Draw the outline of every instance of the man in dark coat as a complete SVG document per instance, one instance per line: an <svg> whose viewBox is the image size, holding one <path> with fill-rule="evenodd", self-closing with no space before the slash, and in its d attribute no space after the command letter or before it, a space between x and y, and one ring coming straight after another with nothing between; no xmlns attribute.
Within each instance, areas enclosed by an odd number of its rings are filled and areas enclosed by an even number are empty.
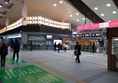
<svg viewBox="0 0 118 83"><path fill-rule="evenodd" d="M19 59L19 55L20 45L18 41L19 40L15 40L15 42L13 48L13 62L15 58L15 53L17 56L17 62Z"/></svg>
<svg viewBox="0 0 118 83"><path fill-rule="evenodd" d="M74 48L74 50L76 53L76 57L75 61L79 63L80 63L80 58L79 57L81 54L81 47L78 43L77 41L76 44Z"/></svg>
<svg viewBox="0 0 118 83"><path fill-rule="evenodd" d="M6 56L8 53L8 46L3 42L0 48L1 61L1 67L4 67L5 65L6 60Z"/></svg>

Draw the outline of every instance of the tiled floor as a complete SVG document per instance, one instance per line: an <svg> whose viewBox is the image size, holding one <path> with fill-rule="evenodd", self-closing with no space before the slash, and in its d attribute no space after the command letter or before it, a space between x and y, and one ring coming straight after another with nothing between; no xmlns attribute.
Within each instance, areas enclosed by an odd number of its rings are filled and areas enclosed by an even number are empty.
<svg viewBox="0 0 118 83"><path fill-rule="evenodd" d="M39 67L54 75L55 75L60 78L64 80L64 83L118 83L118 73L116 72L112 72L107 70L107 55L103 53L96 53L82 52L82 53L81 57L80 55L81 63L76 63L75 60L75 56L73 54L73 50L68 50L67 52L61 51L60 53L52 51L53 50L44 51L46 50L40 50L34 51L34 50L32 51L20 51L20 58L21 58L27 61L29 63L19 63L11 64L7 63L5 68L0 68L1 69L14 68L18 66L24 66L29 65L31 64ZM12 55L12 52L9 52L9 55L7 57ZM30 83L32 82L27 82Z"/></svg>

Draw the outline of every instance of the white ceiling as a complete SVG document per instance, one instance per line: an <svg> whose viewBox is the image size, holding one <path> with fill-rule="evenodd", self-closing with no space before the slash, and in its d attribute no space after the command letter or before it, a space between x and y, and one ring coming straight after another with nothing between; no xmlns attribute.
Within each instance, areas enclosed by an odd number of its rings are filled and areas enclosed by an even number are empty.
<svg viewBox="0 0 118 83"><path fill-rule="evenodd" d="M60 0L23 0L25 1L27 1L28 9L28 16L41 16L51 19L64 22L68 22L70 23L75 27L79 25L84 25L85 21L85 20L82 19L85 17L85 16L80 13L76 8L69 4L67 0L61 0L63 1L64 1L63 4L60 4L59 2ZM112 1L113 0L81 0L89 7L100 17L104 20L107 21L111 20L115 20L118 19L118 10ZM0 17L0 25L5 25L6 21L5 23L6 17L9 17L9 20L10 24L16 21L22 17L22 6L20 1L22 1L22 0L11 0L10 4L11 3L15 4L9 9L5 8L0 8L0 12L2 10L7 10L7 12L5 15L4 13L1 19ZM91 21L87 19L86 22L87 24L92 23ZM0 0L0 3L5 5L4 2L5 4L4 0ZM106 4L109 3L111 4L111 7L106 7ZM112 10L113 11L116 10L117 12L116 14L112 14ZM99 9L96 11L95 12L94 7L98 7ZM101 17L100 14L103 13L106 15L103 17ZM53 4L57 4L56 8L55 6L54 8ZM70 17L70 14L74 16L72 17ZM79 15L76 15L76 13L79 13ZM76 20L79 19L79 21ZM0 28L4 28L2 27L0 27Z"/></svg>
<svg viewBox="0 0 118 83"><path fill-rule="evenodd" d="M113 0L82 0L90 9L91 7L92 12L93 11L100 17L105 21L115 20L118 19L118 14L118 9L113 2ZM109 7L106 6L108 3L112 5ZM98 10L94 10L94 7L98 7ZM115 14L111 13L114 11L116 11L117 13ZM104 16L102 17L99 15L104 14Z"/></svg>

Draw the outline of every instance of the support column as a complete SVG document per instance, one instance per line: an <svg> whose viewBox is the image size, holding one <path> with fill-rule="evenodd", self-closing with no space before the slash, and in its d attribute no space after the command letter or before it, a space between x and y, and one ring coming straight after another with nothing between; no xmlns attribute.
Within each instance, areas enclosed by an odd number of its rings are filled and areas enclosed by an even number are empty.
<svg viewBox="0 0 118 83"><path fill-rule="evenodd" d="M7 30L7 26L9 25L9 17L6 17L6 28Z"/></svg>
<svg viewBox="0 0 118 83"><path fill-rule="evenodd" d="M22 1L22 13L23 21L23 25L27 25L26 19L27 17L27 0L23 0L25 1Z"/></svg>

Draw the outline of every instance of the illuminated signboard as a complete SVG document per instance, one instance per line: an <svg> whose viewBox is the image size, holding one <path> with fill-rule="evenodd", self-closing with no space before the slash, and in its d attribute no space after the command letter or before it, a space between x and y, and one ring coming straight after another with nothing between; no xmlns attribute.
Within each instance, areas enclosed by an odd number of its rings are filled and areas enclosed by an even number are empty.
<svg viewBox="0 0 118 83"><path fill-rule="evenodd" d="M87 30L91 30L103 28L109 28L118 27L118 20L112 20L114 21L100 23L93 24L89 24L81 26L78 26L77 29L79 31Z"/></svg>

